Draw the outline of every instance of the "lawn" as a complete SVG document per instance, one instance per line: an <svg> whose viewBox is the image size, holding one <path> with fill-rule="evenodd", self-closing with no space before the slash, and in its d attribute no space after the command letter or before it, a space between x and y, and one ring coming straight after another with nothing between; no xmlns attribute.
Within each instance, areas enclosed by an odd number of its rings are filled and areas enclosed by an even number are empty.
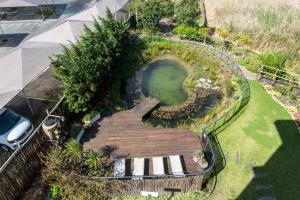
<svg viewBox="0 0 300 200"><path fill-rule="evenodd" d="M212 195L209 199L247 199L245 200L257 199L261 197L274 197L277 199L297 199L300 195L300 185L298 177L300 173L300 156L298 155L300 151L300 136L296 126L287 112L278 103L274 101L270 95L266 93L258 81L250 81L251 93L251 99L246 109L238 119L229 127L217 135L221 147L227 159L225 168L220 171L217 177L217 185ZM200 195L194 195L188 194L169 199L201 199ZM141 197L121 198L119 199L133 200L146 199ZM162 197L158 199L168 199L167 197Z"/></svg>
<svg viewBox="0 0 300 200"><path fill-rule="evenodd" d="M229 127L217 135L218 140L226 158L226 166L217 176L218 180L216 188L210 199L257 199L263 197L274 197L277 199L298 199L300 195L300 184L297 175L300 175L300 157L297 152L300 152L300 135L294 122L284 108L274 101L270 95L266 93L258 82L254 81L250 81L251 93L251 99L244 113ZM255 166L251 169L250 165Z"/></svg>

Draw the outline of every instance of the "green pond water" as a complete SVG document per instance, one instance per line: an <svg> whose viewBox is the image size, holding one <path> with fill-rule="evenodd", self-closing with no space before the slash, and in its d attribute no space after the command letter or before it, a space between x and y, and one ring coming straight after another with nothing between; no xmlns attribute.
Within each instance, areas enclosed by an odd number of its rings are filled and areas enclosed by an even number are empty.
<svg viewBox="0 0 300 200"><path fill-rule="evenodd" d="M153 97L159 99L162 106L179 105L187 100L187 94L183 88L183 83L186 77L187 77L187 73L185 69L177 63L169 59L159 60L151 63L143 73L142 78L142 90L144 95Z"/></svg>

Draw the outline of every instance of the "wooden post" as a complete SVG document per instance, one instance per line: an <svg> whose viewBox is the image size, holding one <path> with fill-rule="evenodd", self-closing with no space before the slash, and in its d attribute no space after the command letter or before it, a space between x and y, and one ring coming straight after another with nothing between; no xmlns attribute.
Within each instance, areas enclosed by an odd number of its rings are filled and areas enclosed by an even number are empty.
<svg viewBox="0 0 300 200"><path fill-rule="evenodd" d="M273 77L273 81L272 84L273 86L276 82L277 72L278 74L279 69L276 69L276 71Z"/></svg>
<svg viewBox="0 0 300 200"><path fill-rule="evenodd" d="M264 66L262 64L262 66L257 75L256 81L257 79L259 81L261 77L261 73L263 70Z"/></svg>

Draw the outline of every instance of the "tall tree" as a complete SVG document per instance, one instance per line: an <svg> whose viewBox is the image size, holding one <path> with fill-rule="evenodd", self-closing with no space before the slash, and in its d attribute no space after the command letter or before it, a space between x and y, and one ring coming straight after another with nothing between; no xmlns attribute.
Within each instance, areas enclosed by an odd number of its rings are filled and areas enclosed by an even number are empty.
<svg viewBox="0 0 300 200"><path fill-rule="evenodd" d="M69 48L65 47L63 53L51 58L51 65L54 69L57 78L60 80L64 87L63 93L71 111L78 113L79 112L83 112L91 108L91 104L96 96L104 97L109 89L113 77L116 81L124 79L127 73L122 73L127 71L128 64L122 62L127 61L128 51L132 51L135 44L131 43L133 37L130 32L128 24L122 22L116 21L110 11L108 9L107 11L106 19L95 20L93 28L86 27L83 36ZM132 55L136 55L133 51Z"/></svg>

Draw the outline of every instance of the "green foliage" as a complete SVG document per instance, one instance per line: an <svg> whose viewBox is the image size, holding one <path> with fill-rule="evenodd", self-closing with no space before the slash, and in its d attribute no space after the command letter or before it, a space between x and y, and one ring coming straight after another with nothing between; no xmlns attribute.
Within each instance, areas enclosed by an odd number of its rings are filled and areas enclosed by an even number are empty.
<svg viewBox="0 0 300 200"><path fill-rule="evenodd" d="M229 35L229 32L224 29L220 27L219 26L216 30L219 36L223 38L224 41Z"/></svg>
<svg viewBox="0 0 300 200"><path fill-rule="evenodd" d="M135 0L130 3L130 10L133 12L137 11L138 13L139 26L145 28L151 29L153 30L159 27L159 22L162 18L171 16L174 14L173 10L173 5L172 1L168 0Z"/></svg>
<svg viewBox="0 0 300 200"><path fill-rule="evenodd" d="M183 36L186 36L193 40L197 41L206 42L212 42L211 38L209 34L210 30L209 28L203 28L193 27L185 24L181 24L172 30L173 33Z"/></svg>
<svg viewBox="0 0 300 200"><path fill-rule="evenodd" d="M81 124L77 123L72 123L71 126L69 133L68 131L68 136L73 137L71 138L76 138L78 134L82 128L83 126Z"/></svg>
<svg viewBox="0 0 300 200"><path fill-rule="evenodd" d="M94 110L92 111L91 111L88 113L84 115L83 120L84 121L89 121L94 118L98 113L99 115L99 112Z"/></svg>
<svg viewBox="0 0 300 200"><path fill-rule="evenodd" d="M239 43L237 44L247 45L251 45L253 42L252 38L248 35L246 34L234 34L233 36L233 40L237 42Z"/></svg>
<svg viewBox="0 0 300 200"><path fill-rule="evenodd" d="M199 2L198 0L179 0L175 2L174 10L176 18L177 24L185 24L189 26L196 26L200 24L197 24L197 21L201 18L201 14Z"/></svg>
<svg viewBox="0 0 300 200"><path fill-rule="evenodd" d="M199 34L198 28L196 27L192 27L188 25L184 24L182 24L173 29L173 33L177 34L190 36L193 37L197 37Z"/></svg>
<svg viewBox="0 0 300 200"><path fill-rule="evenodd" d="M106 168L102 162L102 157L97 153L91 150L87 152L80 152L81 156L79 160L74 161L73 155L66 153L70 147L67 147L69 143L67 143L66 149L54 147L50 149L48 154L43 158L43 163L44 167L42 171L42 179L45 184L50 185L49 196L55 198L58 194L61 199L74 199L78 200L95 199L107 199L110 193L111 192L119 189L119 186L115 183L107 182L106 180L100 179L95 180L95 179L90 178L96 176L108 176L111 172Z"/></svg>
<svg viewBox="0 0 300 200"><path fill-rule="evenodd" d="M194 88L196 83L196 82L193 78L189 77L185 79L185 83L188 88Z"/></svg>
<svg viewBox="0 0 300 200"><path fill-rule="evenodd" d="M87 154L87 160L88 166L92 169L96 171L100 169L102 165L101 157L99 156L100 155L90 149Z"/></svg>
<svg viewBox="0 0 300 200"><path fill-rule="evenodd" d="M60 80L64 87L63 93L70 110L77 113L86 111L92 107L93 101L98 100L97 102L106 102L105 99L110 88L110 84L111 80L122 80L127 78L135 69L139 65L141 53L137 52L141 49L136 47L140 45L140 43L136 36L135 36L130 33L128 24L121 22L115 20L111 13L107 9L107 14L106 19L100 19L100 21L94 21L94 27L91 29L85 26L85 32L81 38L76 43L72 44L70 48L64 47L64 52L51 59L51 65L54 69L56 77Z"/></svg>
<svg viewBox="0 0 300 200"><path fill-rule="evenodd" d="M224 93L226 97L231 97L234 91L234 87L232 85L231 80L225 78L223 81L222 87L224 88Z"/></svg>
<svg viewBox="0 0 300 200"><path fill-rule="evenodd" d="M66 146L66 148L64 152L65 153L65 157L69 159L70 162L74 162L75 163L80 161L82 157L82 150L81 152L82 148L81 145L74 139L72 139L68 141L65 146Z"/></svg>
<svg viewBox="0 0 300 200"><path fill-rule="evenodd" d="M49 190L48 194L50 198L57 198L59 196L60 192L60 190L58 186L56 185L51 185L49 189Z"/></svg>
<svg viewBox="0 0 300 200"><path fill-rule="evenodd" d="M286 61L287 61L287 57L288 58L286 54L278 52L274 52L276 53L264 53L259 55L259 58L263 65L264 65L277 68L278 69L283 69Z"/></svg>
<svg viewBox="0 0 300 200"><path fill-rule="evenodd" d="M281 93L282 94L286 96L289 100L293 101L297 100L297 96L295 95L293 91L293 87L292 85L288 86L285 86L277 85L273 87L274 90Z"/></svg>

